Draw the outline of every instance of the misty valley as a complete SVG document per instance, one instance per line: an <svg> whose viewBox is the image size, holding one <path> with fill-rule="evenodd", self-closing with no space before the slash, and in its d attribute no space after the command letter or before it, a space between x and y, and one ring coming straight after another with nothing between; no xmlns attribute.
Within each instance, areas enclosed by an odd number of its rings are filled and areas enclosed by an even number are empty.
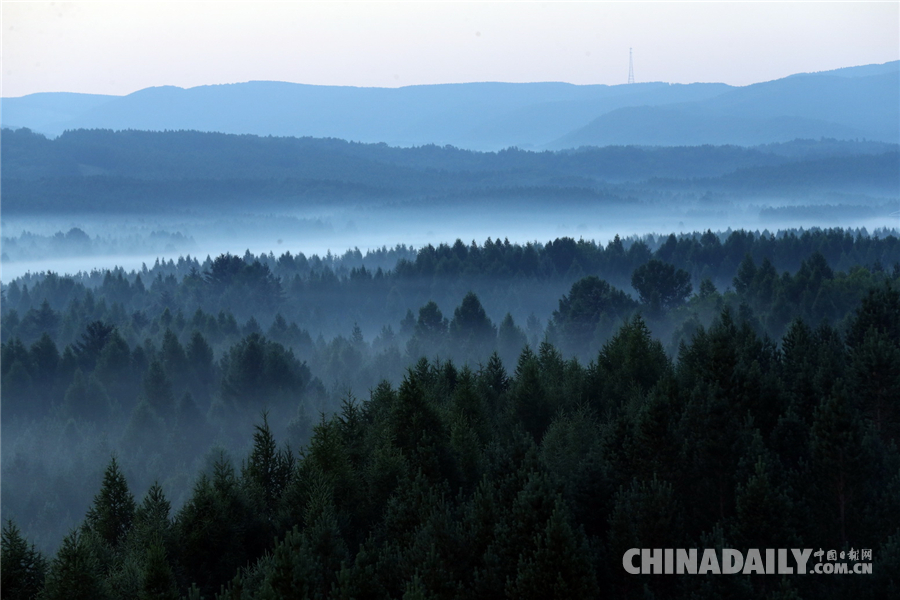
<svg viewBox="0 0 900 600"><path fill-rule="evenodd" d="M898 594L900 555L900 146L890 141L831 138L754 141L752 145L604 145L570 149L477 151L446 145L392 145L323 138L125 129L67 129L54 138L20 127L2 131L2 422L3 598L667 598L885 598ZM631 548L805 548L872 550L871 577L779 577L756 574L717 578L633 576L622 569L622 555Z"/></svg>

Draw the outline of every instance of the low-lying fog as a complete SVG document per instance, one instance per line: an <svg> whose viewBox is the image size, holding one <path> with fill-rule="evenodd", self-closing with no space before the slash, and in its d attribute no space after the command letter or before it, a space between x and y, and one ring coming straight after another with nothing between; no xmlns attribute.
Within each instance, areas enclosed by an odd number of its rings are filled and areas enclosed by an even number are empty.
<svg viewBox="0 0 900 600"><path fill-rule="evenodd" d="M491 201L433 206L397 205L375 209L293 214L174 215L170 217L116 216L3 217L2 269L0 278L4 284L27 273L52 272L67 274L119 267L131 272L156 262L190 255L201 259L222 254L267 253L342 254L349 249L365 250L401 244L418 248L428 244L453 243L458 237L466 242L507 238L511 243L544 242L561 237L583 238L605 243L614 237L694 231L738 229L775 231L788 228L837 227L894 228L900 226L896 200L870 201L863 205L841 204L780 206L777 202L756 202L743 205L712 205L702 199L686 205L655 203L624 207L575 207L549 211L523 207L496 207Z"/></svg>

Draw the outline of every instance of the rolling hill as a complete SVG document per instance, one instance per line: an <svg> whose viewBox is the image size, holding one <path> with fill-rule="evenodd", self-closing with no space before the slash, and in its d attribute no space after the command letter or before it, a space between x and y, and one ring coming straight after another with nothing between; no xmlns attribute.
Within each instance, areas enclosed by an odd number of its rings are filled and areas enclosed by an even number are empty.
<svg viewBox="0 0 900 600"><path fill-rule="evenodd" d="M800 75L738 88L718 83L677 84L657 83L579 86L562 83L471 83L382 88L335 87L259 81L184 89L171 86L148 88L122 97L65 93L46 93L2 99L2 127L24 127L54 137L69 129L191 130L266 136L326 137L397 146L452 145L460 148L491 151L514 146L527 149L560 149L591 145L654 145L727 144L750 145L781 142L797 138L865 139L895 143L900 142L900 61Z"/></svg>

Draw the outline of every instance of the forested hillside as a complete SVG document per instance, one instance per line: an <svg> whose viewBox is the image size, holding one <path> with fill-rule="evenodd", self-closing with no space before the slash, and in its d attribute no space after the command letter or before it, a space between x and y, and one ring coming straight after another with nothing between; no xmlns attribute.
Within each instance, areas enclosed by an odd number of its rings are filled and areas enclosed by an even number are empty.
<svg viewBox="0 0 900 600"><path fill-rule="evenodd" d="M163 262L139 272L98 271L75 278L41 273L4 287L2 322L3 515L3 598L212 598L763 597L884 598L897 592L900 557L900 413L900 242L895 232L814 231L761 234L741 231L616 239L606 245L564 238L527 246L494 240L321 257L290 253ZM872 548L872 577L631 577L621 569L622 552L632 548Z"/></svg>
<svg viewBox="0 0 900 600"><path fill-rule="evenodd" d="M487 154L431 145L401 148L331 139L262 137L189 131L165 132L91 130L68 131L53 141L24 129L4 130L2 148L4 212L11 215L44 214L165 214L201 210L284 210L350 205L364 208L404 202L414 206L454 205L460 201L475 204L512 204L519 208L545 210L558 200L587 208L638 207L643 202L666 204L660 192L724 194L715 204L727 206L728 201L762 197L777 192L809 203L812 192L855 194L854 204L880 204L900 194L900 160L896 144L827 140L794 142L748 148L733 146L704 146L663 148L614 146L559 152L529 152L513 148Z"/></svg>

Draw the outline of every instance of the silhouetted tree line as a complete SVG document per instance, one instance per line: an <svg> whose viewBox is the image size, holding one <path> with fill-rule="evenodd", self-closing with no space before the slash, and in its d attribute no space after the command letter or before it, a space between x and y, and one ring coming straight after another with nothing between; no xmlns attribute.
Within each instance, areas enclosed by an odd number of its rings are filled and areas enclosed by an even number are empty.
<svg viewBox="0 0 900 600"><path fill-rule="evenodd" d="M362 403L349 394L334 415L320 418L302 451L278 443L268 414L256 403L255 394L274 393L303 374L276 366L285 355L252 333L219 364L229 373L234 402L250 403L257 414L252 446L238 464L223 452L212 457L183 503L174 509L161 484L136 497L117 458L110 460L88 511L51 557L35 551L12 521L3 526L3 598L432 598L759 597L884 598L896 595L900 557L900 410L900 291L886 279L868 288L841 327L794 318L779 343L757 333L755 325L727 306L680 344L671 358L640 315L630 315L585 365L546 342L524 348L512 362L492 353L477 365L422 358L406 370L399 384L379 383ZM872 576L632 576L620 567L624 550L632 548L869 548L874 559ZM433 305L422 306L412 339L450 336L471 347L495 334L476 297L467 295L449 321ZM170 385L152 372L170 373L166 357L189 364L169 341L169 350L154 358L142 382L142 402L168 405L176 427L180 417ZM581 280L559 304L558 318L590 312L578 305L594 297L614 308L622 299L600 279ZM86 330L76 352L86 361L116 331L99 323ZM804 264L809 278L824 277L814 257Z"/></svg>
<svg viewBox="0 0 900 600"><path fill-rule="evenodd" d="M721 291L730 287L737 268L743 268L746 257L777 278L785 271L796 272L811 255L821 255L828 269L848 271L860 264L875 272L895 270L900 261L900 241L893 232L872 236L862 232L833 229L758 234L744 231L700 233L613 240L606 244L563 237L546 243L515 244L490 238L483 243L428 245L416 251L404 246L320 257L293 253L208 257L203 261L189 257L161 262L137 272L97 271L74 278L45 274L25 276L5 287L2 339L15 335L30 343L47 329L33 319L52 318L42 304L56 312L62 343L71 343L85 324L77 310L97 313L93 318L112 323L131 342L144 339L144 326L167 307L178 321L187 321L198 311L211 314L230 313L242 321L252 319L267 326L278 315L314 336L346 334L356 322L370 338L376 336L383 325L400 321L408 312L432 300L449 311L469 291L474 291L501 322L500 306L522 324L532 315L549 315L561 295L577 280L592 274L629 293L632 287L648 303L656 281L665 276L658 266L685 271L694 290L707 278ZM660 297L656 309L671 308L679 303ZM814 322L836 315L821 313L804 315ZM656 269L649 283L641 283L648 269ZM775 328L768 333L779 337L784 330Z"/></svg>
<svg viewBox="0 0 900 600"><path fill-rule="evenodd" d="M131 235L118 238L95 236L93 239L80 228L74 227L64 233L60 231L51 236L35 234L24 231L17 237L2 236L3 251L1 256L3 261L21 261L36 260L56 256L124 255L129 254L150 254L163 252L188 251L196 246L193 239L178 232L154 231L147 236Z"/></svg>

